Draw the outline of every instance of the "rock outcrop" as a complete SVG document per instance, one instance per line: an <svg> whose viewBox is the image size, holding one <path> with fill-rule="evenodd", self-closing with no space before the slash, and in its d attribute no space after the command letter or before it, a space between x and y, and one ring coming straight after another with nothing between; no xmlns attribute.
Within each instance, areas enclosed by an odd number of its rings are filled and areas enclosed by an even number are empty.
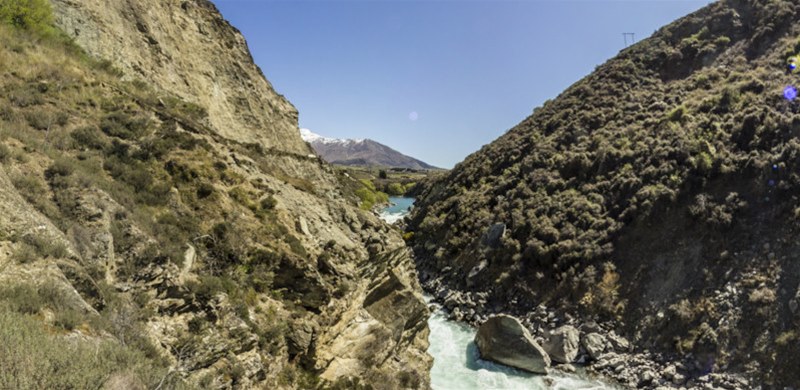
<svg viewBox="0 0 800 390"><path fill-rule="evenodd" d="M546 339L542 346L554 362L569 364L573 362L578 355L580 339L580 332L574 327L569 325L565 325L551 331L546 334Z"/></svg>
<svg viewBox="0 0 800 390"><path fill-rule="evenodd" d="M492 316L479 327L475 337L475 342L479 350L482 359L489 360L534 373L541 374L547 374L550 361L548 354L533 339L528 331L516 318L505 315Z"/></svg>
<svg viewBox="0 0 800 390"><path fill-rule="evenodd" d="M606 341L605 337L600 334L596 333L590 333L583 336L581 340L581 344L587 352L591 358L596 360L601 358L606 349Z"/></svg>
<svg viewBox="0 0 800 390"><path fill-rule="evenodd" d="M253 60L244 38L240 32L226 21L209 0L166 1L148 0L53 0L57 25L92 55L109 61L124 72L127 78L146 80L148 84L195 104L208 112L209 125L222 136L246 143L258 143L268 148L305 155L311 152L298 133L298 113L293 105L275 91Z"/></svg>

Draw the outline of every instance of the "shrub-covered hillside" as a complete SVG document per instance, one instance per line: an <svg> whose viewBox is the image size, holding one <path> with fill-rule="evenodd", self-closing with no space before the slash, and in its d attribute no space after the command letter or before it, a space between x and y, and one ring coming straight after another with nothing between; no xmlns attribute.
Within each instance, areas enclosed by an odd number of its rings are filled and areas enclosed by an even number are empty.
<svg viewBox="0 0 800 390"><path fill-rule="evenodd" d="M0 286L0 388L28 389L61 388L303 388L381 384L390 388L427 386L430 359L425 352L427 312L400 235L358 208L357 195L348 192L333 169L308 156L226 138L209 126L209 111L118 70L113 63L92 57L52 24L53 16L47 0L13 0L0 3ZM386 301L396 305L389 316Z"/></svg>
<svg viewBox="0 0 800 390"><path fill-rule="evenodd" d="M542 304L574 317L612 322L630 336L639 350L654 349L678 356L695 356L700 371L741 370L773 386L799 386L800 378L793 362L798 350L800 261L797 242L800 180L800 102L784 98L784 89L800 80L788 67L788 59L800 52L800 9L794 1L722 0L661 29L655 35L627 49L542 107L494 142L469 157L445 177L425 184L411 222L419 265L430 277L442 273L441 281L454 290L488 293L488 310L529 313Z"/></svg>

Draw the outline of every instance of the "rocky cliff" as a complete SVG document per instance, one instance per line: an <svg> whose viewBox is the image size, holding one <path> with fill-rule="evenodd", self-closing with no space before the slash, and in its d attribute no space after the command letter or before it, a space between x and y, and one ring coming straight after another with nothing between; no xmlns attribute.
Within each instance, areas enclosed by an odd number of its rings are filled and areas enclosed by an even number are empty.
<svg viewBox="0 0 800 390"><path fill-rule="evenodd" d="M308 154L307 145L299 138L295 108L275 93L252 62L242 36L206 1L52 1L54 19L68 36L49 27L49 18L23 18L0 7L0 87L0 242L0 313L2 349L0 388L296 388L333 387L427 388L431 358L427 354L427 313L411 258L400 236L370 213L360 210L346 184L351 180ZM50 11L45 1L33 1L13 12Z"/></svg>
<svg viewBox="0 0 800 390"><path fill-rule="evenodd" d="M245 40L241 33L226 21L211 2L206 0L182 1L156 1L54 0L55 23L91 55L110 61L124 72L126 79L141 79L154 87L174 94L186 101L197 104L208 111L208 125L224 137L247 143L258 143L284 151L302 154L311 152L297 135L298 111L282 96L276 92L253 61Z"/></svg>
<svg viewBox="0 0 800 390"><path fill-rule="evenodd" d="M495 312L516 313L539 336L561 325L570 323L582 329L583 360L600 359L595 368L615 376L629 386L750 387L739 379L723 380L718 373L736 373L773 389L800 385L800 377L792 362L798 351L800 269L797 265L798 169L798 104L793 86L800 80L790 60L800 52L800 10L794 1L727 0L718 2L665 27L620 54L540 108L499 139L470 156L444 177L427 184L419 197L409 229L415 232L413 244L425 284L450 308L454 317L479 323Z"/></svg>

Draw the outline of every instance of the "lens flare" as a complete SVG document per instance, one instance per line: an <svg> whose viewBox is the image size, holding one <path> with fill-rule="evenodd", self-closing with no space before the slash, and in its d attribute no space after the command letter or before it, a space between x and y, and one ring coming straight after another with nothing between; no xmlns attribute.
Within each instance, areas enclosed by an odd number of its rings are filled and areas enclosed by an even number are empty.
<svg viewBox="0 0 800 390"><path fill-rule="evenodd" d="M783 90L783 95L787 100L792 101L797 98L798 94L798 93L797 89L793 86L788 86Z"/></svg>

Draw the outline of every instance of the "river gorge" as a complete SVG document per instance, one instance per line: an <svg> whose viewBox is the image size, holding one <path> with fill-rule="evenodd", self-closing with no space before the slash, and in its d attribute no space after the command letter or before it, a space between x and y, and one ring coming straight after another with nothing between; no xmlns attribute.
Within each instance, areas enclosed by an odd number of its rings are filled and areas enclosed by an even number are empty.
<svg viewBox="0 0 800 390"><path fill-rule="evenodd" d="M478 350L474 342L476 330L468 325L449 320L445 311L428 297L433 312L428 322L430 330L428 353L433 356L434 362L431 374L431 385L434 390L444 390L513 389L592 390L613 389L614 387L597 380L590 379L585 375L561 373L554 369L552 373L546 376L530 374L519 370L480 359ZM408 212L414 201L414 198L390 198L391 204L380 212L381 218L390 223L400 221Z"/></svg>

